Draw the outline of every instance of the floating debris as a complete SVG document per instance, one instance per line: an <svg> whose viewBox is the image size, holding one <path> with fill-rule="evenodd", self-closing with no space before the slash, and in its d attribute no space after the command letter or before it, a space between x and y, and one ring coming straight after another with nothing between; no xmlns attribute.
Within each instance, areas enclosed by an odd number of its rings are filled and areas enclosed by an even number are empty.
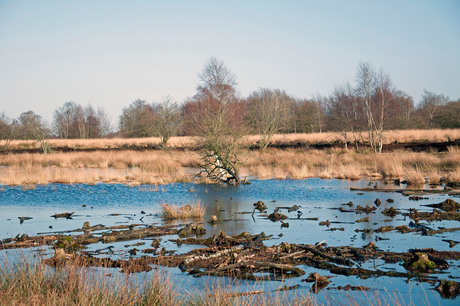
<svg viewBox="0 0 460 306"><path fill-rule="evenodd" d="M70 212L67 212L63 213L56 213L50 217L54 217L55 219L60 218L73 219L71 218L74 213L75 212L68 213Z"/></svg>

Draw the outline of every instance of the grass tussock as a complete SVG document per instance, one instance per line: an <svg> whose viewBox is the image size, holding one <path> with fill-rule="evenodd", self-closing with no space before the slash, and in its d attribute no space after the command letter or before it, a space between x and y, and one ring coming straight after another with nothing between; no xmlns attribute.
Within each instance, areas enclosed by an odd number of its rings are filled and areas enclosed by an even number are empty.
<svg viewBox="0 0 460 306"><path fill-rule="evenodd" d="M183 219L181 220L190 219L202 219L205 214L205 207L201 205L200 201L198 201L194 204L187 204L184 206L175 205L167 204L161 204L162 210L162 218L165 220L172 220Z"/></svg>
<svg viewBox="0 0 460 306"><path fill-rule="evenodd" d="M419 171L415 170L407 170L405 174L405 178L409 186L420 187L424 187L422 186L426 183L425 178Z"/></svg>

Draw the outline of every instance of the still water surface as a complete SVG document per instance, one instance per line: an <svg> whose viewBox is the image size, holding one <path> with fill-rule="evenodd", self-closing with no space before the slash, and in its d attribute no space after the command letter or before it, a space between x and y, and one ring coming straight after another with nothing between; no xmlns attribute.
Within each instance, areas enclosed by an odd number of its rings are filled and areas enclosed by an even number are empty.
<svg viewBox="0 0 460 306"><path fill-rule="evenodd" d="M368 187L368 181L356 181L307 179L303 180L253 180L252 184L243 186L209 185L199 185L191 183L179 183L156 187L147 185L131 187L122 184L72 185L51 184L27 191L19 186L14 187L4 186L0 194L0 239L13 237L19 234L35 235L43 233L81 228L86 220L92 225L101 224L108 226L123 224L164 224L160 217L160 203L175 204L193 203L198 200L207 208L207 220L212 214L225 221L213 226L206 223L207 232L204 239L222 230L228 235L238 234L244 231L254 234L262 232L273 237L270 241L264 241L266 245L278 244L282 242L312 244L323 241L332 246L347 245L361 247L373 240L380 249L395 252L405 252L410 249L430 247L439 250L457 250L458 246L451 249L442 239L459 240L455 232L434 236L424 236L412 233L402 234L395 232L365 234L355 232L355 229L376 228L383 226L409 225L410 219L402 216L391 218L384 215L380 211L391 206L403 212L412 207L424 211L432 210L421 205L441 202L450 197L446 195L429 195L427 199L415 202L400 193L365 192L351 191L349 187ZM354 277L336 276L331 286L343 286L347 284L369 286L380 290L380 295L385 294L390 298L392 294L410 303L410 298L418 297L421 303L450 303L455 301L441 300L437 292L433 292L429 284L419 284L414 280L408 282L404 279L382 277L364 280ZM260 200L265 203L270 214L276 207L289 207L295 204L299 209L290 213L283 209L279 211L288 215L289 228L281 228L281 222L272 222L258 212L252 216L253 204ZM181 288L187 292L207 286L217 278L193 278L182 273L177 269L169 269L172 279L182 284ZM370 222L358 223L354 222L367 215L341 212L337 208L349 208L343 204L353 200L354 206L373 206L378 197L382 203L379 209L369 215ZM168 240L176 237L163 237L162 246L169 250L173 249L180 253L189 251L193 246L177 246ZM295 279L285 283L273 282L265 285L274 288L293 284L301 284L300 291L308 291L310 284ZM378 264L379 269L404 271L400 264L385 264L378 261L364 264L365 269ZM458 262L451 262L451 268L439 278L460 277ZM458 227L458 221L443 221L430 224L421 222L434 229L442 227ZM321 298L344 295L338 290L323 290L317 298ZM49 216L64 212L75 212L72 219L54 219ZM233 286L242 290L253 289L254 283L239 281ZM100 243L91 246L92 250L108 246ZM319 225L319 221L331 221L330 227ZM307 274L318 270L309 267L303 267ZM20 224L18 217L33 217ZM122 248L127 243L115 243L114 248ZM331 231L331 228L344 228L344 232L340 230ZM317 271L324 276L329 271ZM136 276L142 279L147 273ZM386 202L390 197L395 203ZM222 278L216 281L230 282ZM351 293L358 298L360 294Z"/></svg>

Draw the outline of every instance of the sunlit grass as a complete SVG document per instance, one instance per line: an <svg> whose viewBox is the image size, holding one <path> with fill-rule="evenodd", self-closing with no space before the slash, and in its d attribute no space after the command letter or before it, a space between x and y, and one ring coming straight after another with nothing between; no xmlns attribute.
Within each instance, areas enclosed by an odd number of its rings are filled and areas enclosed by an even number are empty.
<svg viewBox="0 0 460 306"><path fill-rule="evenodd" d="M198 151L176 150L115 150L90 152L58 152L50 154L29 153L0 155L0 166L7 166L0 169L0 184L15 185L26 185L56 183L72 184L77 183L123 183L131 185L152 184L164 184L176 182L190 182L209 183L205 178L195 178L200 160ZM253 176L260 179L300 179L313 177L347 179L357 180L362 178L407 179L414 181L414 172L432 183L439 183L443 180L459 182L460 150L455 146L450 146L447 152L414 152L399 150L388 153L375 154L367 150L357 152L353 149L334 148L321 150L298 148L283 149L269 148L263 151L242 149L239 154L242 165L240 171L244 176ZM390 142L399 135L400 142L421 140L430 141L443 141L460 137L460 130L417 130L415 131L387 131L386 141ZM155 138L129 139L115 139L94 140L52 140L56 145L83 146L90 148L116 148L128 145L150 148ZM295 134L275 135L274 141L287 144L291 142L296 143L332 142L338 135L331 133L319 133L315 134ZM171 142L171 146L196 145L196 138L178 137ZM256 136L248 136L241 141L247 144L256 143ZM419 176L415 181L421 181Z"/></svg>
<svg viewBox="0 0 460 306"><path fill-rule="evenodd" d="M159 271L152 274L140 284L136 285L129 281L128 277L122 278L121 276L107 277L102 269L98 271L78 268L73 262L54 269L39 263L32 263L23 258L14 263L3 260L0 267L0 305L7 305L172 305L179 302L179 298L171 281Z"/></svg>
<svg viewBox="0 0 460 306"><path fill-rule="evenodd" d="M191 219L200 219L204 217L205 213L205 207L201 205L200 201L198 201L194 204L187 204L183 206L168 204L161 204L162 210L162 217L164 220Z"/></svg>

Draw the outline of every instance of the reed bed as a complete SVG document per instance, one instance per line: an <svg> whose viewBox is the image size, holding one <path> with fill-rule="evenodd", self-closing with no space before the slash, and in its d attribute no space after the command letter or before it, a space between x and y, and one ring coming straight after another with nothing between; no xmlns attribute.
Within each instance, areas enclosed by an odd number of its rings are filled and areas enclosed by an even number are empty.
<svg viewBox="0 0 460 306"><path fill-rule="evenodd" d="M184 206L175 205L171 204L161 204L162 210L162 218L165 220L175 220L179 219L183 220L188 219L202 219L204 216L206 211L204 206L202 206L200 201L198 201L194 204L189 203Z"/></svg>

